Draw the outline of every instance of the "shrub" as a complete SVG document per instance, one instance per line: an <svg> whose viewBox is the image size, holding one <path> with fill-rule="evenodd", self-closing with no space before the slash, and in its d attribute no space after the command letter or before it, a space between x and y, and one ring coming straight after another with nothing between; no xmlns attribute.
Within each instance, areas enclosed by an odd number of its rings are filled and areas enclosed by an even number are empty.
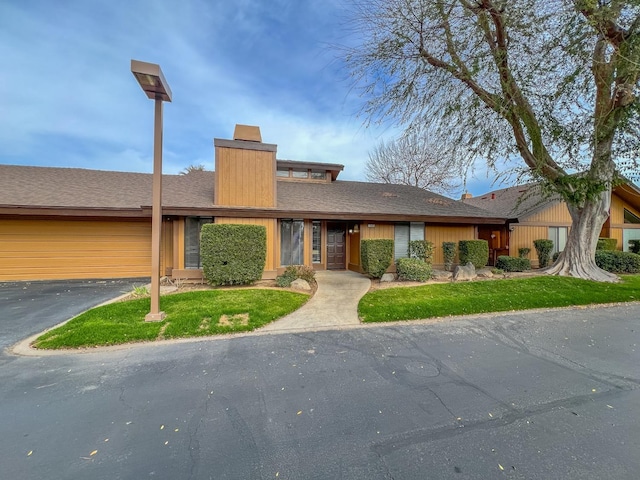
<svg viewBox="0 0 640 480"><path fill-rule="evenodd" d="M431 264L417 258L400 258L396 263L397 272L399 280L424 282L430 279L432 272Z"/></svg>
<svg viewBox="0 0 640 480"><path fill-rule="evenodd" d="M555 252L552 257L552 262L555 263L559 257L559 256L561 252Z"/></svg>
<svg viewBox="0 0 640 480"><path fill-rule="evenodd" d="M498 256L496 264L496 267L506 272L522 272L531 269L531 264L528 258L519 257L503 256Z"/></svg>
<svg viewBox="0 0 640 480"><path fill-rule="evenodd" d="M505 273L504 270L497 268L492 268L491 270L492 274L497 275L503 275Z"/></svg>
<svg viewBox="0 0 640 480"><path fill-rule="evenodd" d="M204 224L201 231L201 244L200 248L204 277L211 285L227 285L248 284L262 278L266 259L266 227L256 225L211 224Z"/></svg>
<svg viewBox="0 0 640 480"><path fill-rule="evenodd" d="M533 242L536 250L539 262L539 267L544 268L548 266L550 258L550 254L553 248L553 241L548 239L538 239Z"/></svg>
<svg viewBox="0 0 640 480"><path fill-rule="evenodd" d="M612 273L640 273L640 255L629 252L602 250L595 251L595 261L597 266Z"/></svg>
<svg viewBox="0 0 640 480"><path fill-rule="evenodd" d="M465 265L470 261L476 269L482 268L488 263L489 257L489 251L488 242L485 240L462 240L458 242L459 250L459 259L461 265Z"/></svg>
<svg viewBox="0 0 640 480"><path fill-rule="evenodd" d="M443 250L444 266L445 270L450 271L453 265L455 259L456 249L456 242L443 242L442 246Z"/></svg>
<svg viewBox="0 0 640 480"><path fill-rule="evenodd" d="M424 240L409 241L409 257L419 259L424 262L431 263L432 258L434 249L433 244L434 243Z"/></svg>
<svg viewBox="0 0 640 480"><path fill-rule="evenodd" d="M532 250L528 247L522 247L518 249L518 256L521 258L526 258L530 252Z"/></svg>
<svg viewBox="0 0 640 480"><path fill-rule="evenodd" d="M597 242L596 249L597 250L613 251L616 250L617 244L617 239L613 238L599 238Z"/></svg>
<svg viewBox="0 0 640 480"><path fill-rule="evenodd" d="M629 240L629 248L631 253L640 254L640 239L632 239L634 240Z"/></svg>
<svg viewBox="0 0 640 480"><path fill-rule="evenodd" d="M284 273L276 278L276 285L280 287L289 287L293 281L299 278L304 280L310 283L315 280L315 272L312 267L307 266L303 265L291 265L286 267Z"/></svg>
<svg viewBox="0 0 640 480"><path fill-rule="evenodd" d="M390 239L367 239L361 241L361 259L362 267L365 273L374 278L380 278L386 271L392 263L394 251L394 241Z"/></svg>

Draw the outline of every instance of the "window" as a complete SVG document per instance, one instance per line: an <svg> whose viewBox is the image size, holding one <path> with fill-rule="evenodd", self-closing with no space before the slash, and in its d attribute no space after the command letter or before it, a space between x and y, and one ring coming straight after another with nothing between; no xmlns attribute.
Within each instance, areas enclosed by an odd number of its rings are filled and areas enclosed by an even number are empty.
<svg viewBox="0 0 640 480"><path fill-rule="evenodd" d="M312 170L311 173L311 178L314 179L319 179L323 180L326 179L326 172L323 170Z"/></svg>
<svg viewBox="0 0 640 480"><path fill-rule="evenodd" d="M627 252L630 251L629 244L629 240L640 240L640 228L628 228L623 230L623 251Z"/></svg>
<svg viewBox="0 0 640 480"><path fill-rule="evenodd" d="M640 224L640 217L639 217L628 210L624 208L624 223L633 224Z"/></svg>
<svg viewBox="0 0 640 480"><path fill-rule="evenodd" d="M557 252L560 252L564 250L566 245L568 233L568 227L549 227L549 239L553 241L553 249L551 255Z"/></svg>
<svg viewBox="0 0 640 480"><path fill-rule="evenodd" d="M304 263L304 222L301 220L281 220L281 265L300 265Z"/></svg>
<svg viewBox="0 0 640 480"><path fill-rule="evenodd" d="M309 170L305 169L294 168L293 170L292 168L292 177L295 178L304 179L308 178L308 171Z"/></svg>
<svg viewBox="0 0 640 480"><path fill-rule="evenodd" d="M409 241L424 240L425 226L425 222L412 222L410 223L396 223L394 231L394 254L395 260L402 258L407 258L409 255Z"/></svg>
<svg viewBox="0 0 640 480"><path fill-rule="evenodd" d="M212 217L187 217L185 221L185 269L194 269L201 268L202 266L200 258L200 232L203 224L214 222Z"/></svg>
<svg viewBox="0 0 640 480"><path fill-rule="evenodd" d="M289 177L289 168L278 167L276 173L278 177Z"/></svg>
<svg viewBox="0 0 640 480"><path fill-rule="evenodd" d="M321 252L322 245L321 244L321 221L313 221L312 226L312 263L321 263L322 259Z"/></svg>

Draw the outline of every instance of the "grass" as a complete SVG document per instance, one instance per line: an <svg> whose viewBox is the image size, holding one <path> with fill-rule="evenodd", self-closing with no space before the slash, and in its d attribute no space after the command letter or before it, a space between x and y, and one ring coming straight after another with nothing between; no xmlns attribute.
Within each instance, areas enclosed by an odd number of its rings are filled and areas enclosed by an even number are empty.
<svg viewBox="0 0 640 480"><path fill-rule="evenodd" d="M45 349L57 349L102 346L161 339L203 336L253 330L287 314L297 309L307 301L308 295L286 291L262 289L244 289L240 290L206 290L163 296L161 300L161 309L168 315L162 323L144 323L144 318L150 309L150 298L141 298L97 307L82 314L63 325L40 336L34 343L35 347Z"/></svg>
<svg viewBox="0 0 640 480"><path fill-rule="evenodd" d="M432 284L416 287L392 288L370 292L363 297L359 304L359 316L366 322L380 322L419 319L483 313L606 303L636 301L640 300L640 275L628 275L622 277L623 281L617 284L606 284L565 277L543 276L525 279L515 279L462 283Z"/></svg>

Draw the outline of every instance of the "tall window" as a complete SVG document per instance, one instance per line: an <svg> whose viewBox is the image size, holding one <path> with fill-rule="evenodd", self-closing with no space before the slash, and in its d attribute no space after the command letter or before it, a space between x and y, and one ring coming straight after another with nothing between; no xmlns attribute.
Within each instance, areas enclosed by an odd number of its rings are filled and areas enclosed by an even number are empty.
<svg viewBox="0 0 640 480"><path fill-rule="evenodd" d="M409 241L424 240L425 228L425 222L412 222L410 223L396 223L394 231L394 254L395 260L402 258L407 258L409 255Z"/></svg>
<svg viewBox="0 0 640 480"><path fill-rule="evenodd" d="M301 220L281 220L281 256L281 265L302 265L304 262L304 222Z"/></svg>
<svg viewBox="0 0 640 480"><path fill-rule="evenodd" d="M549 227L549 239L553 241L553 249L551 253L552 254L563 251L566 245L568 233L568 227Z"/></svg>
<svg viewBox="0 0 640 480"><path fill-rule="evenodd" d="M213 217L187 217L185 221L185 268L190 269L196 269L202 267L200 256L200 230L204 224L213 222Z"/></svg>
<svg viewBox="0 0 640 480"><path fill-rule="evenodd" d="M312 226L312 263L321 263L322 259L321 252L322 245L321 244L321 221L313 221Z"/></svg>

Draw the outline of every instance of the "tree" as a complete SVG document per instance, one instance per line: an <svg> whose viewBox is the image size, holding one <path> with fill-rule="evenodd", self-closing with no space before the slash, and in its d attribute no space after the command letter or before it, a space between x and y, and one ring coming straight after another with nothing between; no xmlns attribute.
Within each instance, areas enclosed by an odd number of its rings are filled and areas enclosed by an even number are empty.
<svg viewBox="0 0 640 480"><path fill-rule="evenodd" d="M365 171L366 176L369 181L376 182L409 185L441 193L447 193L460 187L461 183L455 160L446 149L439 144L430 140L426 135L413 132L387 143L383 141L370 152Z"/></svg>
<svg viewBox="0 0 640 480"><path fill-rule="evenodd" d="M197 165L192 164L185 168L180 172L181 175L185 175L191 173L191 172L202 171L206 171L205 166L201 164Z"/></svg>
<svg viewBox="0 0 640 480"><path fill-rule="evenodd" d="M640 6L637 1L609 0L372 0L355 4L353 22L359 45L346 50L344 60L366 100L362 111L370 121L389 119L410 126L429 126L468 158L486 158L491 166L499 158L519 156L529 174L542 182L549 193L555 193L566 201L573 223L564 253L547 273L614 282L619 278L595 266L595 247L601 227L608 216L612 187L618 179L617 165L638 172L639 106L636 97L640 64Z"/></svg>

